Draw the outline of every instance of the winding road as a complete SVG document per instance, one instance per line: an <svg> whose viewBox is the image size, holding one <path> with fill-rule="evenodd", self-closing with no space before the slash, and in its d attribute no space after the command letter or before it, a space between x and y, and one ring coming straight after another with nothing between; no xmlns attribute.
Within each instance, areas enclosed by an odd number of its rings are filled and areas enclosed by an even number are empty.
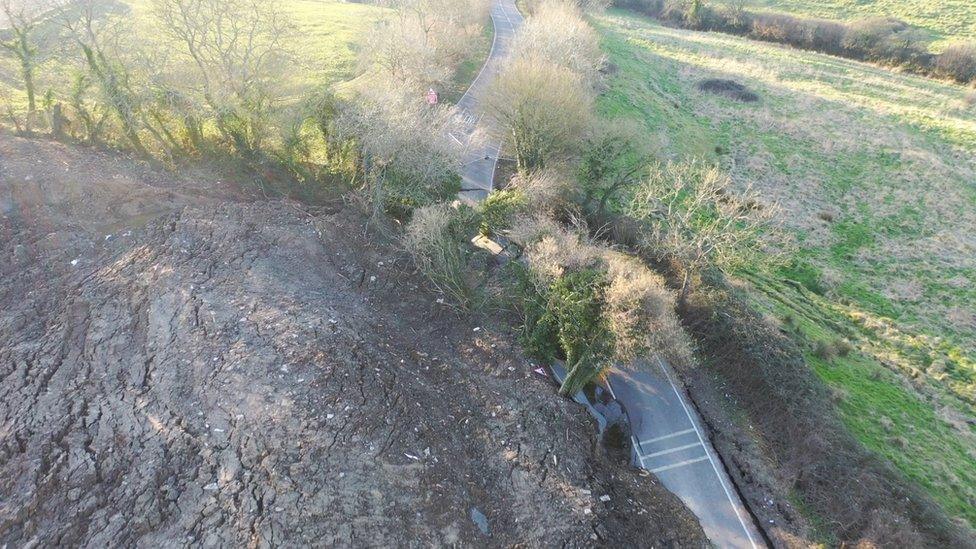
<svg viewBox="0 0 976 549"><path fill-rule="evenodd" d="M625 409L631 424L635 464L655 474L667 488L681 499L698 518L707 536L718 547L755 549L764 545L752 518L732 487L732 483L708 440L703 434L697 411L686 400L665 364L658 359L637 362L629 367L615 370L608 379L608 389ZM468 144L479 130L490 130L485 113L484 99L489 86L511 49L512 40L523 19L513 0L495 0L490 13L496 31L489 57L478 76L457 105L466 120L466 135L453 137ZM463 158L461 199L474 204L483 200L491 193L502 141L489 141L487 145L470 147Z"/></svg>
<svg viewBox="0 0 976 549"><path fill-rule="evenodd" d="M510 54L512 41L518 28L523 21L523 17L517 8L514 0L496 0L491 7L491 17L494 28L494 37L489 57L477 77L457 105L466 122L466 136L460 136L459 141L468 142L479 129L488 130L488 120L485 116L485 97L491 83L497 74L505 58ZM493 187L494 176L502 145L501 141L488 141L483 145L469 148L463 158L461 199L470 202L479 202L487 198Z"/></svg>

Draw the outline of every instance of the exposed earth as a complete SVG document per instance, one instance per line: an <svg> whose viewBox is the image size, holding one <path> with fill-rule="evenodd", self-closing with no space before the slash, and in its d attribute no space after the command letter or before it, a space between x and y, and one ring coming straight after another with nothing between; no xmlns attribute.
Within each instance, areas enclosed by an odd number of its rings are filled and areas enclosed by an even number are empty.
<svg viewBox="0 0 976 549"><path fill-rule="evenodd" d="M698 83L698 89L702 91L724 96L740 102L750 103L759 101L759 96L754 92L743 85L733 80L723 79L707 79Z"/></svg>
<svg viewBox="0 0 976 549"><path fill-rule="evenodd" d="M372 233L352 207L316 212L288 200L257 200L203 169L179 177L112 154L0 135L0 546L512 546L703 546L707 543L694 517L651 476L643 476L599 444L594 424L581 408L559 397L515 347L513 335L490 318L474 324L439 306L391 245Z"/></svg>

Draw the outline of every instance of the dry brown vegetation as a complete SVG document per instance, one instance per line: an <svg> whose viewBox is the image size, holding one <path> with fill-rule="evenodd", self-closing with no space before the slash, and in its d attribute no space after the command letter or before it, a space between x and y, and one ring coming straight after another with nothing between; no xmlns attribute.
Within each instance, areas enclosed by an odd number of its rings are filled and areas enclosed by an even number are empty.
<svg viewBox="0 0 976 549"><path fill-rule="evenodd" d="M540 4L531 17L527 19L515 39L513 54L490 87L488 103L492 115L510 143L520 172L531 172L553 164L565 163L579 154L586 134L593 123L594 90L603 61L598 36L584 19L583 12L575 3L562 0L549 0Z"/></svg>
<svg viewBox="0 0 976 549"><path fill-rule="evenodd" d="M558 335L560 348L552 350L558 354L547 358L566 358L569 374L563 386L563 394L572 394L609 368L626 366L642 355L658 355L684 367L693 363L691 345L676 316L674 293L666 288L663 278L638 260L590 239L585 227L573 229L562 226L545 217L528 217L516 220L511 238L523 248L530 286L529 294L526 298L527 337L530 349L547 349L547 342L537 338ZM575 300L592 301L593 307L581 313L561 302L568 290ZM549 320L536 318L540 312L532 309L539 302L552 316L553 327L540 331L539 325ZM589 281L585 288L561 286L566 281L580 279L581 274ZM595 329L578 333L578 327L592 324Z"/></svg>
<svg viewBox="0 0 976 549"><path fill-rule="evenodd" d="M365 79L371 82L381 80L396 84L401 93L417 97L431 87L442 90L451 88L457 66L471 55L472 48L476 47L488 16L489 2L485 0L376 0L372 3L392 8L396 15L380 23L370 33L363 47L363 73L368 73Z"/></svg>
<svg viewBox="0 0 976 549"><path fill-rule="evenodd" d="M507 130L519 169L523 171L534 171L575 156L579 151L581 137L589 126L593 105L593 98L587 91L582 77L568 69L550 63L544 59L518 58L507 65L492 84L489 101L493 114L500 126Z"/></svg>

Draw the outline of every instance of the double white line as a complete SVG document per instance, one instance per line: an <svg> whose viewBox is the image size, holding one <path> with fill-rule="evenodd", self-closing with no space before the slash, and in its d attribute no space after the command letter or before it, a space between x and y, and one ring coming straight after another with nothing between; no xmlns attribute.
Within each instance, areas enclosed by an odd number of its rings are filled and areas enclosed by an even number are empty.
<svg viewBox="0 0 976 549"><path fill-rule="evenodd" d="M699 441L679 450L701 445L705 452L704 456L648 470L654 474L708 460L729 502L753 549L758 548L751 531L742 518L738 505L732 495L699 429L695 420L691 414L689 409L660 358L658 356L657 360L659 367L670 385L692 427L687 429L647 440L643 443L649 443L667 439L694 432ZM644 468L644 459L656 455L663 455L660 452L646 456L642 454L641 442L632 436L635 450L642 468ZM613 389L608 378L607 385L611 395L616 399ZM674 452L679 449L665 450L663 454Z"/></svg>

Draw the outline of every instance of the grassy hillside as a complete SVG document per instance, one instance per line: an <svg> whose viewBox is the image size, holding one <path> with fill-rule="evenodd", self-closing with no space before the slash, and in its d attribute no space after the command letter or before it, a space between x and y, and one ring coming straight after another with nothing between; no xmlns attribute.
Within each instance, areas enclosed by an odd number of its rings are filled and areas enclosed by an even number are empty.
<svg viewBox="0 0 976 549"><path fill-rule="evenodd" d="M385 9L366 4L350 3L339 0L282 0L281 5L296 26L288 45L295 61L293 70L288 73L288 83L296 96L311 87L334 84L353 77L356 68L359 46L374 23L386 14ZM138 36L154 36L158 31L151 12L152 0L113 0L107 3L116 12L124 12L127 6L132 31ZM39 73L40 92L54 86L68 88L73 66L57 58L49 58L42 63ZM22 100L16 63L10 57L0 56L0 95L8 93L17 105Z"/></svg>
<svg viewBox="0 0 976 549"><path fill-rule="evenodd" d="M953 515L976 525L976 393L976 187L976 104L965 88L895 73L869 65L724 35L669 29L638 17L612 11L598 20L615 73L599 106L606 117L640 120L664 158L704 157L722 164L742 186L748 183L784 208L784 224L798 245L790 266L774 274L739 273L754 290L756 306L781 320L783 328L805 346L809 364L836 395L836 404L849 429L868 447L889 459L902 473L920 483ZM749 103L699 91L698 84L709 78L732 79L757 93L760 101Z"/></svg>
<svg viewBox="0 0 976 549"><path fill-rule="evenodd" d="M733 0L748 7L769 11L847 21L871 17L895 17L926 31L931 37L941 41L949 41L953 39L976 39L976 2L968 0L876 0L867 2L860 0L744 0ZM735 3L732 0L712 0L718 5Z"/></svg>

